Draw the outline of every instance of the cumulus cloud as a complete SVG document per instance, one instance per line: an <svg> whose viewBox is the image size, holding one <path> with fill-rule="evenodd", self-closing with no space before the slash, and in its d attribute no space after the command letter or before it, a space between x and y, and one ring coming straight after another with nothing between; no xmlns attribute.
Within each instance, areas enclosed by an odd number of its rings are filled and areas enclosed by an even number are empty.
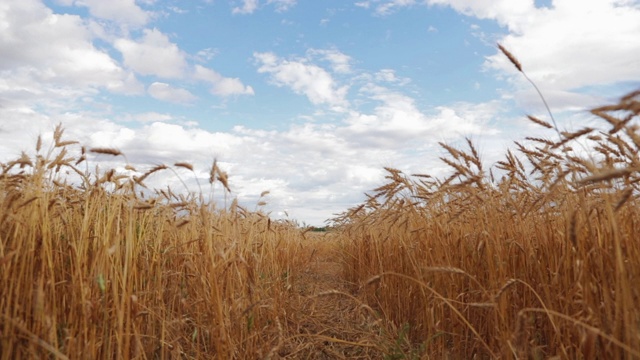
<svg viewBox="0 0 640 360"><path fill-rule="evenodd" d="M504 102L497 100L479 104L462 102L436 106L421 103L404 85L412 81L399 75L398 69L365 70L356 68L357 61L334 48L308 50L303 57L283 57L270 52L254 52L255 68L275 86L285 87L316 105L315 112L297 123L267 130L238 125L228 132L206 131L194 120L160 110L119 117L115 122L67 101L98 102L106 91L142 91L159 100L186 104L196 101L197 86L205 85L216 97L254 93L253 88L204 65L213 52L207 51L190 58L170 37L156 29L143 30L140 37L128 38L121 35L112 45L122 53L123 65L92 44L98 34L109 45L114 37L109 28L74 15L55 14L39 2L26 0L0 7L0 19L10 25L0 33L0 135L0 161L13 158L34 143L39 133L50 136L56 123L62 122L69 138L88 146L120 148L134 166L142 171L153 165L187 161L194 163L201 185L208 184L208 168L215 157L230 174L230 185L241 204L252 208L263 190L271 190L265 209L275 216L288 214L320 225L325 218L363 200L363 193L384 182L382 166L392 166L404 171L439 175L437 141L456 141L467 135L484 141L489 147L478 146L481 152L503 154L495 149L507 124L499 122ZM632 56L622 51L624 45L631 54L639 52L630 34L637 33L636 11L630 2L582 4L605 15L594 31L570 12L566 0L555 0L551 8L535 9L532 2L433 0L432 4L446 5L476 18L493 19L510 31L501 41L522 59L526 71L546 88L563 103L575 107L587 100L572 91L577 87L625 78L638 79ZM417 6L417 1L371 1L355 4L386 14L411 5ZM518 75L497 51L484 65L500 75ZM180 181L169 175L148 178L149 186L184 188ZM247 13L255 11L261 4L279 10L275 1L247 1ZM564 46L574 50L556 49L560 58L544 59L545 47ZM332 123L309 120L332 108ZM604 54L585 48L607 41L611 43ZM120 159L96 156L91 161L120 165ZM619 66L613 71L597 71L596 60L608 66ZM188 189L198 191L197 182L184 176ZM136 79L135 73L149 77L145 87ZM292 1L281 1L282 11L296 4ZM91 10L93 15L107 20L109 15ZM613 26L619 33L615 39L606 27ZM567 36L559 45L547 40ZM112 6L132 5L124 0ZM529 93L517 97L529 102ZM593 39L582 40L583 32Z"/></svg>
<svg viewBox="0 0 640 360"><path fill-rule="evenodd" d="M143 95L148 86L148 94L164 101L190 103L196 99L195 95L181 88L177 81L201 81L210 83L212 94L218 96L253 93L253 89L235 78L227 78L211 70L208 80L194 77L195 67L188 63L186 54L164 34L157 29L145 29L138 39L118 38L114 33L118 30L99 22L76 15L55 13L38 0L11 1L0 6L0 70L3 74L0 84L0 105L6 109L27 109L35 107L53 112L64 112L87 107L105 114L113 110L106 97L110 93L130 95ZM153 84L143 84L136 74L153 76L174 81L170 86L166 80ZM109 2L109 6L125 11L135 2ZM110 55L109 48L106 43L121 51L124 65ZM94 2L84 2L68 1L63 5L102 6ZM95 44L98 39L103 42L99 47ZM94 96L102 94L100 99Z"/></svg>
<svg viewBox="0 0 640 360"><path fill-rule="evenodd" d="M391 13L396 8L411 6L417 3L415 0L392 0L390 1L386 1L381 4L377 5L375 9L375 12L380 15L387 15Z"/></svg>
<svg viewBox="0 0 640 360"><path fill-rule="evenodd" d="M219 50L212 48L207 48L199 51L193 56L196 61L202 63L208 62L218 55Z"/></svg>
<svg viewBox="0 0 640 360"><path fill-rule="evenodd" d="M258 5L258 0L243 0L243 3L241 7L234 7L231 11L235 14L250 14L254 12L257 9Z"/></svg>
<svg viewBox="0 0 640 360"><path fill-rule="evenodd" d="M422 4L430 6L447 6L462 14L479 19L493 20L509 32L505 35L501 35L498 41L511 51L521 62L526 72L550 98L555 98L556 110L574 110L588 105L592 97L580 95L581 90L586 87L606 86L633 81L640 78L640 43L637 39L640 32L640 8L637 1L618 0L602 1L555 0L548 6L537 6L535 2L530 0L427 0L420 2L412 0L374 0L355 4L361 7L372 8L377 15L389 15L396 9ZM517 100L524 104L536 94L502 54L498 50L491 56L487 57L484 67L497 72L498 76L506 76L517 88ZM478 31L477 25L472 25L474 32Z"/></svg>
<svg viewBox="0 0 640 360"><path fill-rule="evenodd" d="M570 89L593 84L606 84L640 78L640 63L636 54L640 54L640 42L636 40L640 30L640 9L636 1L600 1L556 0L548 7L537 7L532 0L426 0L423 4L447 6L463 14L480 19L494 20L510 32L499 41L521 60L526 71L539 82L554 89ZM384 0L377 3L376 12L387 13L393 8L408 7L418 3L413 0ZM494 56L487 58L486 67L506 72L513 70L511 64L497 51Z"/></svg>
<svg viewBox="0 0 640 360"><path fill-rule="evenodd" d="M98 18L110 20L117 22L134 26L141 26L146 24L150 17L150 13L144 10L137 5L134 0L111 0L107 1L101 0L76 0L71 2L78 6L84 6L88 8L91 15Z"/></svg>
<svg viewBox="0 0 640 360"><path fill-rule="evenodd" d="M570 109L587 105L576 100L588 98L576 94L583 87L604 86L640 78L640 61L637 56L640 52L640 42L636 40L640 32L640 9L636 1L601 1L555 0L547 7L537 7L532 0L427 0L423 4L447 6L463 14L480 19L494 20L509 32L498 40L519 59L527 73L550 98L556 96L570 101L566 103L556 102L561 109ZM485 68L497 71L501 74L510 74L510 79L524 89L519 96L531 97L529 87L505 57L497 51L486 59ZM392 9L416 5L416 0L384 0L376 3L375 11L380 14L389 14Z"/></svg>
<svg viewBox="0 0 640 360"><path fill-rule="evenodd" d="M378 102L371 113L351 111L345 120L346 126L336 130L344 136L366 148L373 148L382 147L399 151L415 147L415 144L451 139L477 134L493 135L498 132L488 124L490 119L499 112L499 104L495 102L473 106L469 104L461 103L454 106L443 106L434 108L435 113L427 113L416 105L414 99L409 96L376 84L370 83L360 89L367 97Z"/></svg>
<svg viewBox="0 0 640 360"><path fill-rule="evenodd" d="M130 115L128 115L123 119L126 121L136 121L144 123L161 122L169 122L173 120L174 116L166 113L150 112L146 112L142 113Z"/></svg>
<svg viewBox="0 0 640 360"><path fill-rule="evenodd" d="M245 86L238 78L225 78L218 73L210 69L204 67L200 65L196 65L194 68L194 78L205 81L211 84L210 92L215 95L223 96L236 95L253 95L255 90L250 86Z"/></svg>
<svg viewBox="0 0 640 360"><path fill-rule="evenodd" d="M254 57L259 65L258 72L270 74L272 82L278 86L286 86L290 88L295 92L299 94L304 94L313 104L320 105L327 105L336 110L343 111L348 105L346 98L348 87L338 85L329 72L322 68L314 64L310 64L303 60L285 60L272 53L268 52L266 53L254 53Z"/></svg>
<svg viewBox="0 0 640 360"><path fill-rule="evenodd" d="M219 96L225 96L246 94L250 95L254 93L253 88L245 85L237 78L227 78L213 70L197 64L193 66L188 63L186 54L164 34L157 29L145 29L142 38L136 41L128 39L117 39L113 45L122 53L126 65L141 75L152 75L166 79L172 79L191 78L196 80L208 82L211 86L210 93ZM191 101L183 89L177 98ZM163 97L153 96L159 99L167 99L175 97Z"/></svg>
<svg viewBox="0 0 640 360"><path fill-rule="evenodd" d="M408 78L400 78L396 75L396 71L393 69L381 69L374 74L374 79L379 82L384 82L397 84L402 86L407 84L412 81Z"/></svg>
<svg viewBox="0 0 640 360"><path fill-rule="evenodd" d="M329 62L333 71L337 73L346 74L350 73L352 71L351 66L352 58L336 49L310 49L307 53L312 57L319 57L324 60Z"/></svg>
<svg viewBox="0 0 640 360"><path fill-rule="evenodd" d="M328 217L356 204L364 199L364 193L377 186L384 180L382 166L394 166L408 172L438 172L430 164L436 162L438 154L434 145L439 141L469 134L490 134L484 121L495 114L496 107L465 104L439 108L432 115L420 109L412 98L371 83L361 90L378 102L378 106L371 112L351 112L344 115L343 121L332 124L312 123L293 124L281 130L267 130L253 129L238 125L228 132L216 132L173 123L169 115L161 113L143 113L131 118L144 122L137 127L98 118L67 114L63 116L48 117L28 109L23 110L22 117L26 122L7 122L0 132L0 150L3 156L20 154L1 148L9 143L12 149L22 149L25 144L33 144L39 133L50 136L54 126L60 120L68 130L66 138L77 140L88 147L116 147L125 153L129 163L142 172L157 164L172 164L178 161L190 161L195 167L201 186L208 184L208 170L213 158L217 158L229 175L233 194L243 206L254 207L262 191L271 190L266 208L275 217L291 216L319 226ZM171 186L173 190L185 188L179 180L168 174L151 178L145 182L151 187ZM105 164L100 167L125 165L117 160L96 155L91 161ZM190 191L199 191L198 183L186 173L183 177ZM0 108L0 117L8 118L6 109Z"/></svg>
<svg viewBox="0 0 640 360"><path fill-rule="evenodd" d="M371 149L364 152L351 144L346 139L336 136L330 127L323 125L307 124L291 127L282 131L268 131L251 129L238 126L228 133L214 132L162 122L155 122L138 129L103 124L103 128L95 129L87 141L93 146L114 146L122 150L133 165L142 171L153 164L163 163L168 164L185 160L193 163L202 185L207 184L209 166L215 155L230 176L229 181L234 194L243 206L254 207L262 191L269 190L268 204L265 209L277 217L287 211L290 216L320 225L328 217L362 200L363 192L382 181L381 159L390 159L395 155L384 149ZM149 186L171 186L175 189L184 187L179 181L169 176L150 178L147 182ZM197 183L185 176L184 180L193 192L198 190ZM96 161L105 160L97 157Z"/></svg>
<svg viewBox="0 0 640 360"><path fill-rule="evenodd" d="M142 38L136 41L124 38L116 40L113 46L122 53L125 65L140 74L145 75L154 75L163 78L179 78L183 76L187 67L186 55L176 44L171 42L168 37L159 30L155 29L144 29Z"/></svg>
<svg viewBox="0 0 640 360"><path fill-rule="evenodd" d="M92 42L92 35L81 18L74 15L53 14L52 11L37 1L27 0L0 6L0 18L4 19L3 29L0 35L0 70L12 70L3 76L6 82L19 82L16 87L35 94L45 84L58 87L72 85L78 88L102 88L125 93L135 93L140 91L141 87L133 75L123 70L107 53L96 48Z"/></svg>
<svg viewBox="0 0 640 360"><path fill-rule="evenodd" d="M375 107L373 114L369 114L357 112L352 112L347 120L349 126L343 130L348 134L358 135L357 139L364 146L382 146L395 148L405 146L409 139L415 137L421 137L428 133L433 133L435 129L434 124L416 107L413 99L407 96L376 85L371 84L360 89L370 98L378 101L379 105Z"/></svg>
<svg viewBox="0 0 640 360"><path fill-rule="evenodd" d="M232 8L232 14L251 14L257 10L259 6L259 0L242 0L242 6L237 6ZM288 10L297 4L297 0L267 0L266 3L268 5L274 5L276 12L283 12Z"/></svg>
<svg viewBox="0 0 640 360"><path fill-rule="evenodd" d="M578 89L585 86L604 85L640 78L640 43L637 39L640 32L640 9L637 5L612 2L577 2L569 0L558 0L553 3L553 8L533 8L533 4L521 1L519 6L506 5L499 2L485 8L454 3L458 10L475 14L477 17L494 19L506 26L511 32L501 40L502 44L518 57L528 75L541 86L551 90L565 90ZM487 59L486 67L506 72L512 70L511 66L501 54L497 53Z"/></svg>
<svg viewBox="0 0 640 360"><path fill-rule="evenodd" d="M298 0L268 0L267 2L268 4L272 4L276 7L276 11L281 12L288 10L292 7L296 5L297 1Z"/></svg>
<svg viewBox="0 0 640 360"><path fill-rule="evenodd" d="M179 103L186 104L194 102L198 98L186 89L178 88L174 87L166 83L158 82L153 82L148 88L148 93L154 98L159 100L166 101L174 103Z"/></svg>

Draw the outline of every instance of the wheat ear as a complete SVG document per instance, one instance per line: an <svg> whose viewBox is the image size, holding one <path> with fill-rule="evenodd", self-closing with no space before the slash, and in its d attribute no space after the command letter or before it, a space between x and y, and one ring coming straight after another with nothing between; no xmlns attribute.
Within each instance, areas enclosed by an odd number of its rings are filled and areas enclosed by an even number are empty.
<svg viewBox="0 0 640 360"><path fill-rule="evenodd" d="M512 54L505 48L500 44L496 44L500 50L511 62L517 69L518 71L522 73L526 80L530 82L533 86L539 95L542 100L545 107L553 123L555 129L559 137L560 141L562 141L562 135L560 132L554 117L546 101L546 100L537 86L527 75L522 68L521 64L513 54Z"/></svg>

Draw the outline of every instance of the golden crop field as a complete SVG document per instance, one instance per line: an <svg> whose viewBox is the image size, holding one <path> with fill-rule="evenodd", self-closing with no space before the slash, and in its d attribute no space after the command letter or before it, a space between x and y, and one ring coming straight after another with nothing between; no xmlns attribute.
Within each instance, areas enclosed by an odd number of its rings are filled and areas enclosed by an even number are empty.
<svg viewBox="0 0 640 360"><path fill-rule="evenodd" d="M640 357L640 218L638 203L640 134L631 121L640 114L640 102L634 99L640 92L635 92L614 105L592 110L610 126L602 130L587 128L561 135L560 140L530 139L539 145L529 147L516 143L518 152L509 152L488 177L471 141L464 150L441 144L448 153L442 160L452 168L452 175L444 180L418 174L409 177L394 169L388 168L388 183L378 188L367 203L345 214L341 233L347 257L345 275L352 282L363 285L364 301L381 312L385 320L395 324L406 324L407 336L437 358L448 356L452 358L615 359ZM573 149L587 143L599 154L588 158L580 158ZM491 174L496 170L501 173L499 178Z"/></svg>
<svg viewBox="0 0 640 360"><path fill-rule="evenodd" d="M64 138L63 128L56 128L51 148L43 149L39 140L34 154L3 164L0 176L0 358L99 359L490 359L631 359L640 358L640 222L638 193L640 180L640 90L624 97L617 103L591 110L602 126L560 133L555 125L531 116L530 121L550 129L551 138L524 138L494 167L486 169L472 141L462 148L441 144L447 155L441 159L452 169L449 177L438 178L386 168L388 182L373 190L366 203L342 213L326 232L316 232L248 210L235 203L222 207L197 196L180 194L167 189L146 192L144 180L161 172L194 171L190 163L154 166L141 177L129 177L115 170L82 171L88 151L127 161L117 149L86 149ZM213 162L209 180L216 191L227 191L227 175ZM73 183L65 181L67 172L79 180Z"/></svg>

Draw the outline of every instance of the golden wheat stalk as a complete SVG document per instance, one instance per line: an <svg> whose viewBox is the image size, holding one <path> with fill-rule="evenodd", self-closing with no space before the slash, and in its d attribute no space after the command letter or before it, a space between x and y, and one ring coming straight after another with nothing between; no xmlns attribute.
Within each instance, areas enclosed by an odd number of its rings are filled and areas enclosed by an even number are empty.
<svg viewBox="0 0 640 360"><path fill-rule="evenodd" d="M546 101L546 100L537 86L528 76L523 70L522 66L515 56L512 54L505 48L501 44L497 44L500 50L523 75L528 82L532 84L542 100L544 105L547 110L550 117L553 123L553 125L560 139L562 139L562 136L560 132L554 117Z"/></svg>
<svg viewBox="0 0 640 360"><path fill-rule="evenodd" d="M630 199L632 194L633 194L634 189L632 188L628 188L623 191L622 195L616 204L614 208L614 212L616 212L621 209L624 204Z"/></svg>
<svg viewBox="0 0 640 360"><path fill-rule="evenodd" d="M114 148L92 148L88 150L93 153L110 155L115 156L123 155L122 152Z"/></svg>
<svg viewBox="0 0 640 360"><path fill-rule="evenodd" d="M177 162L173 165L177 167L181 167L187 169L191 171L194 171L194 168L192 164L185 162Z"/></svg>
<svg viewBox="0 0 640 360"><path fill-rule="evenodd" d="M137 177L135 178L135 182L141 185L146 178L152 174L161 170L167 169L168 167L163 164L159 164L161 165L157 165L145 173L140 177L139 178Z"/></svg>
<svg viewBox="0 0 640 360"><path fill-rule="evenodd" d="M527 115L527 118L531 121L546 128L553 129L553 126L550 124L538 118L531 115Z"/></svg>
<svg viewBox="0 0 640 360"><path fill-rule="evenodd" d="M74 144L78 144L80 142L76 141L60 141L55 143L55 147L62 147Z"/></svg>
<svg viewBox="0 0 640 360"><path fill-rule="evenodd" d="M585 184L598 182L605 181L627 176L635 172L640 171L640 168L636 167L627 167L629 168L615 169L610 169L584 178L578 181L578 184Z"/></svg>
<svg viewBox="0 0 640 360"><path fill-rule="evenodd" d="M518 71L523 72L521 63L518 61L516 57L500 44L497 44L500 50L511 62L517 69Z"/></svg>

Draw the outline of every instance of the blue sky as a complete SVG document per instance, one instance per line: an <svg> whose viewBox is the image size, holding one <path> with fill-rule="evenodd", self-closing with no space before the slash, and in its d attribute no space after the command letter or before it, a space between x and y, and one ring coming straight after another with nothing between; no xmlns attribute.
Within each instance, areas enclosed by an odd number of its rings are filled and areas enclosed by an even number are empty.
<svg viewBox="0 0 640 360"><path fill-rule="evenodd" d="M433 0L307 1L285 0L201 1L125 0L4 0L0 6L0 160L7 161L32 148L39 133L49 137L57 123L63 123L68 136L88 146L118 147L140 171L160 163L193 162L203 183L208 177L207 169L214 157L229 174L234 197L253 210L261 192L270 191L263 209L275 218L288 217L315 225L363 200L365 193L384 182L382 166L392 166L408 173L445 174L445 167L437 161L439 140L457 144L469 136L477 142L488 166L500 159L511 142L528 135L552 137L525 120L525 114L547 117L534 90L495 48L500 41L520 59L526 72L545 93L562 129L573 129L594 121L584 110L613 100L640 86L640 2L633 0L566 0L544 1L510 0ZM152 178L153 186L180 188L180 180L169 174ZM103 166L115 166L126 174L122 161L96 156L92 161ZM198 190L194 179L187 181L190 191Z"/></svg>

